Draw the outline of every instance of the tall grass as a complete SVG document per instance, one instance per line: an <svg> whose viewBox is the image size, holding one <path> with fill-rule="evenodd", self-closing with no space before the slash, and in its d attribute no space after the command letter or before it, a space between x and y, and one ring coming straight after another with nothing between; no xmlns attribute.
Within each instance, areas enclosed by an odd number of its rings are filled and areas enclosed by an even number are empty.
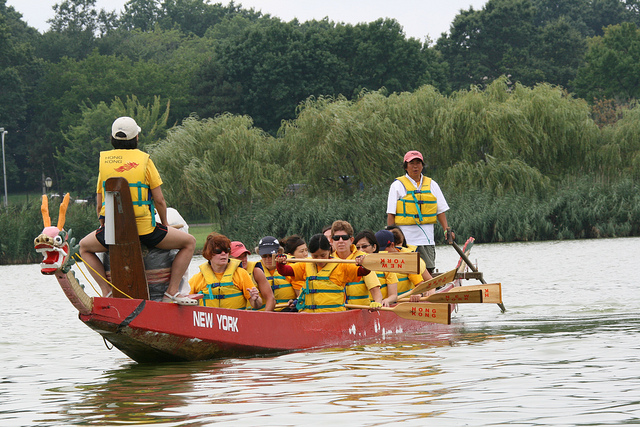
<svg viewBox="0 0 640 427"><path fill-rule="evenodd" d="M544 240L640 236L640 187L629 178L610 183L593 177L565 180L557 190L548 192L545 198L536 198L512 193L499 198L476 190L453 197L449 201L452 208L447 219L459 236L474 236L478 242L536 241Z"/></svg>
<svg viewBox="0 0 640 427"><path fill-rule="evenodd" d="M564 181L557 190L550 189L545 197L539 198L512 192L499 196L477 190L471 190L446 196L451 209L447 214L448 221L460 240L470 236L475 237L477 242L501 242L612 237L640 236L640 189L638 184L628 178L612 183L589 177ZM284 197L272 204L254 204L236 212L226 220L221 231L233 239L241 240L246 244L253 244L266 235L281 237L296 233L308 238L337 219L348 220L357 232L364 229L377 230L386 226L386 208L387 188L378 188L352 194L338 193L331 196L317 197L302 196ZM436 243L444 243L443 233L435 232Z"/></svg>

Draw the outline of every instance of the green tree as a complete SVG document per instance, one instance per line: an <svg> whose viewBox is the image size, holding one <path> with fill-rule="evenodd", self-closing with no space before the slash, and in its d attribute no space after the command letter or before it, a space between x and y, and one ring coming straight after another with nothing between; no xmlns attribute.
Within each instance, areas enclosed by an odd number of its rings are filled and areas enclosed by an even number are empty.
<svg viewBox="0 0 640 427"><path fill-rule="evenodd" d="M6 5L6 0L0 0L0 126L6 129L9 133L6 139L5 150L5 159L9 191L21 191L30 184L29 180L34 176L25 166L28 160L28 155L25 130L28 126L32 116L30 102L33 98L34 83L42 73L42 62L36 57L34 47L40 36L37 30L28 26L22 19L22 15L12 7ZM0 182L4 185L2 176Z"/></svg>
<svg viewBox="0 0 640 427"><path fill-rule="evenodd" d="M535 10L530 0L489 0L481 10L477 11L472 8L457 15L452 24L450 35L440 38L437 43L438 48L449 65L452 72L452 85L454 89L467 88L471 85L490 82L502 75L508 75L524 84L530 84L540 80L542 76L536 68L531 66L532 48L536 34L534 23Z"/></svg>
<svg viewBox="0 0 640 427"><path fill-rule="evenodd" d="M38 84L32 103L35 113L40 119L37 123L33 123L30 133L32 154L34 163L39 166L42 162L47 163L47 159L53 158L53 153L63 150L66 142L59 131L65 131L80 120L83 105L97 105L101 102L109 103L116 97L123 99L134 94L141 104L145 105L153 102L158 93L165 99L176 98L184 111L188 103L188 81L185 82L182 69L173 69L173 63L161 65L151 61L133 61L125 57L113 55L101 55L95 51L84 60L65 58L58 63L47 64L47 71Z"/></svg>
<svg viewBox="0 0 640 427"><path fill-rule="evenodd" d="M594 161L598 166L599 172L608 177L612 178L631 177L637 181L640 177L640 106L635 102L633 108L624 111L622 118L615 123L615 125L607 126L603 129L603 133L602 144L593 153Z"/></svg>
<svg viewBox="0 0 640 427"><path fill-rule="evenodd" d="M159 21L163 14L163 10L159 0L130 0L125 3L123 12L120 16L119 27L126 30L131 30L135 29L143 31L147 31L152 30Z"/></svg>
<svg viewBox="0 0 640 427"><path fill-rule="evenodd" d="M55 15L49 20L50 30L44 33L37 47L38 56L52 62L56 62L65 57L81 59L87 56L96 46L97 36L106 34L109 30L113 29L117 22L117 16L114 11L108 12L104 9L97 10L96 5L96 0L64 0L60 3L56 3L53 7Z"/></svg>
<svg viewBox="0 0 640 427"><path fill-rule="evenodd" d="M603 35L604 31L607 26L620 24L624 22L630 22L640 26L640 14L638 10L638 4L637 0L591 0L589 12L585 16L585 22L592 31L594 36L599 36Z"/></svg>
<svg viewBox="0 0 640 427"><path fill-rule="evenodd" d="M176 27L186 34L191 34L202 38L208 30L216 26L228 17L240 16L254 22L262 15L252 9L243 9L239 4L237 5L231 0L227 6L220 3L211 4L206 0L164 0L162 4L164 12L161 22L162 28L169 29Z"/></svg>
<svg viewBox="0 0 640 427"><path fill-rule="evenodd" d="M215 40L205 37L188 36L176 29L168 30L162 30L158 24L154 29L146 32L138 29L127 31L121 29L110 32L108 36L102 38L99 43L100 51L105 55L113 56L121 60L127 59L132 61L133 68L143 67L144 63L153 68L150 78L158 85L156 89L163 97L170 98L172 104L170 119L170 123L178 123L194 111L193 103L196 96L192 90L192 82L197 72L213 55ZM147 94L138 92L139 97L146 99ZM157 75L161 76L161 81L155 80Z"/></svg>
<svg viewBox="0 0 640 427"><path fill-rule="evenodd" d="M309 96L355 96L363 89L376 90L384 87L390 92L413 90L426 81L431 81L444 75L444 67L440 64L428 68L427 60L438 60L437 53L426 54L421 43L414 39L406 39L399 24L393 20L380 20L367 24L351 25L337 24L327 21L313 21L300 25L295 20L287 24L275 19L250 26L235 37L222 40L214 58L201 70L195 91L199 94L198 113L204 117L225 111L252 115L257 125L275 134L283 119L294 119L296 106Z"/></svg>
<svg viewBox="0 0 640 427"><path fill-rule="evenodd" d="M514 81L530 86L543 82L561 85L567 87L574 78L586 52L585 37L594 34L592 20L598 4L605 2L618 2L618 0L603 0L599 3L586 0L489 0L481 10L468 9L456 16L451 26L451 33L439 39L436 46L451 69L451 85L453 89L465 89L473 85L481 85L489 83L501 75L507 75ZM621 18L602 13L599 17L603 22L612 20L616 22Z"/></svg>
<svg viewBox="0 0 640 427"><path fill-rule="evenodd" d="M565 87L569 87L571 82L576 76L578 69L583 62L587 47L587 43L578 30L567 18L561 17L539 28L538 38L539 42L532 48L536 59L532 63L541 70L545 81Z"/></svg>
<svg viewBox="0 0 640 427"><path fill-rule="evenodd" d="M640 31L634 23L623 23L618 25L607 27L603 36L590 39L584 65L579 68L574 84L576 93L583 98L591 100L595 98L611 98L623 100L637 99L640 95Z"/></svg>

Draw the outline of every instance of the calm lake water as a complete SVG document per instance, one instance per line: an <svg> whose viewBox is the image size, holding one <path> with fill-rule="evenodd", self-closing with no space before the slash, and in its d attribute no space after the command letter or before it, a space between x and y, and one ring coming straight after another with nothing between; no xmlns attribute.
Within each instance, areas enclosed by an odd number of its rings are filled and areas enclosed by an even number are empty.
<svg viewBox="0 0 640 427"><path fill-rule="evenodd" d="M640 238L577 241L475 245L469 258L477 262L487 282L502 282L505 314L494 304L462 305L454 316L454 324L434 334L411 334L394 341L294 353L271 357L157 365L138 365L116 349L108 350L99 335L82 324L54 278L42 276L37 265L0 266L0 426L111 426L152 424L159 426L247 425L252 426L324 425L479 426L499 425L542 426L611 425L640 424ZM458 260L453 247L437 247L437 264L440 270L450 270ZM195 258L190 271L193 275L203 258Z"/></svg>

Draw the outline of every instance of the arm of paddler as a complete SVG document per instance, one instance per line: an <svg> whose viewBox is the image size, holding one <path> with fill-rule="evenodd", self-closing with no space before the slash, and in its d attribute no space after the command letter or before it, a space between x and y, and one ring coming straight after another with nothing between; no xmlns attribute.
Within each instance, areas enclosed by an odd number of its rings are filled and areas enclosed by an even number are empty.
<svg viewBox="0 0 640 427"><path fill-rule="evenodd" d="M375 286L377 287L369 288L369 291L371 295L373 301L371 302L378 304L376 307L380 308L383 304L381 291L380 286Z"/></svg>
<svg viewBox="0 0 640 427"><path fill-rule="evenodd" d="M262 269L254 266L254 272L253 276L257 285L259 292L262 297L265 307L265 311L273 311L275 307L275 299L270 285Z"/></svg>
<svg viewBox="0 0 640 427"><path fill-rule="evenodd" d="M235 272L233 278L233 283L242 291L244 296L249 302L254 309L260 309L263 304L262 298L261 298L257 288L254 285L248 273L244 269L238 268Z"/></svg>
<svg viewBox="0 0 640 427"><path fill-rule="evenodd" d="M206 285L203 274L200 272L198 272L191 277L188 282L190 286L190 293L194 294L197 293L206 288Z"/></svg>
<svg viewBox="0 0 640 427"><path fill-rule="evenodd" d="M304 286L305 285L305 281L301 280L293 280L293 278L290 279L292 279L291 281L292 287L295 293L295 294L297 298L300 294L301 290Z"/></svg>
<svg viewBox="0 0 640 427"><path fill-rule="evenodd" d="M413 288L424 280L424 274L430 275L426 269L424 262L421 258L420 261L420 268L423 274L411 274L407 276L409 280L412 284L412 288ZM419 302L423 294L417 294L410 296L410 302Z"/></svg>
<svg viewBox="0 0 640 427"><path fill-rule="evenodd" d="M376 272L371 271L370 273L366 275L363 279L368 289L370 289L376 287L380 287L381 285L380 281L377 276Z"/></svg>
<svg viewBox="0 0 640 427"><path fill-rule="evenodd" d="M360 255L355 258L356 264L359 268L358 267L357 275L361 277L365 277L371 273L371 270L370 270L366 268L361 265L364 259L364 255Z"/></svg>
<svg viewBox="0 0 640 427"><path fill-rule="evenodd" d="M372 301L378 303L382 307L382 298L381 285L376 273L372 271L363 278L363 279L372 298Z"/></svg>
<svg viewBox="0 0 640 427"><path fill-rule="evenodd" d="M384 306L388 306L396 302L397 300L398 279L396 273L392 272L386 272L385 277L387 285L387 297L382 302Z"/></svg>
<svg viewBox="0 0 640 427"><path fill-rule="evenodd" d="M278 255L276 258L276 266L278 273L284 276L295 276L295 272L292 266L279 261L283 258L279 258L284 255ZM285 259L286 261L286 256Z"/></svg>

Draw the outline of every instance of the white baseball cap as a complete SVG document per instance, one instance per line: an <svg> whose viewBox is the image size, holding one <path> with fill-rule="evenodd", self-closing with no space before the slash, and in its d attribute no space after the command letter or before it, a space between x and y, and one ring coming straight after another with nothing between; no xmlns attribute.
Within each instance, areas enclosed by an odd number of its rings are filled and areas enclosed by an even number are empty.
<svg viewBox="0 0 640 427"><path fill-rule="evenodd" d="M141 129L133 118L124 116L126 117L121 117L115 120L112 125L112 137L117 140L130 140L136 137L141 130ZM118 136L119 132L121 134Z"/></svg>

